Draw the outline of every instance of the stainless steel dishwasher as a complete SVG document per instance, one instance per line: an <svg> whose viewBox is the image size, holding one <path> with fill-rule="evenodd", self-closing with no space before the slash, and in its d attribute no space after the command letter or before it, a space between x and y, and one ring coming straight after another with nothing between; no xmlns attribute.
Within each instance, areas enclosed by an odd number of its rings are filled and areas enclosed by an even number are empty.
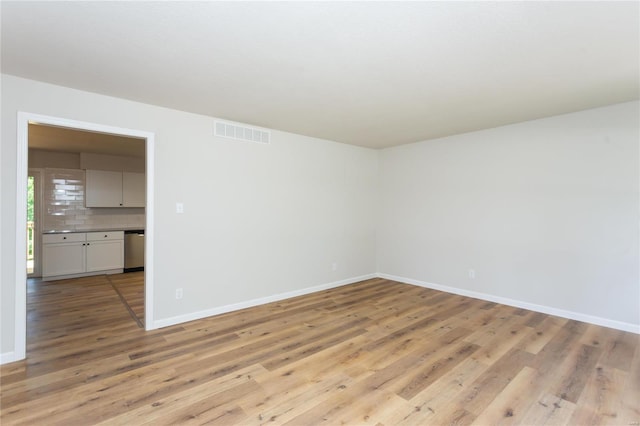
<svg viewBox="0 0 640 426"><path fill-rule="evenodd" d="M124 240L124 272L144 271L144 259L145 245L144 230L130 230L125 231Z"/></svg>

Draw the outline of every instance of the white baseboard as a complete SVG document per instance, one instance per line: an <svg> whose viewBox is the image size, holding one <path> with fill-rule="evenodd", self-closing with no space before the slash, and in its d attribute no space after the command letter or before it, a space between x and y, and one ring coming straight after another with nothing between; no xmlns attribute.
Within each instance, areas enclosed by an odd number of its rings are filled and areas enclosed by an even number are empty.
<svg viewBox="0 0 640 426"><path fill-rule="evenodd" d="M47 276L42 276L42 281L52 281L66 279L70 279L84 277L100 275L122 274L125 271L122 269L113 269L109 270L105 270L89 272L76 274L63 275Z"/></svg>
<svg viewBox="0 0 640 426"><path fill-rule="evenodd" d="M609 319L556 308L521 301L479 292L472 291L453 287L430 283L413 279L381 273L376 273L377 277L428 288L459 295L493 302L556 316L588 323L638 334L640 334L640 325L613 320Z"/></svg>
<svg viewBox="0 0 640 426"><path fill-rule="evenodd" d="M11 351L13 352L8 352L0 354L0 365L2 365L13 362L18 361L18 359L15 352Z"/></svg>
<svg viewBox="0 0 640 426"><path fill-rule="evenodd" d="M369 279L378 277L378 274L369 274L343 280L298 290L278 294L214 308L191 313L154 321L154 328L160 328L183 323L234 311L278 301L286 299L346 285Z"/></svg>

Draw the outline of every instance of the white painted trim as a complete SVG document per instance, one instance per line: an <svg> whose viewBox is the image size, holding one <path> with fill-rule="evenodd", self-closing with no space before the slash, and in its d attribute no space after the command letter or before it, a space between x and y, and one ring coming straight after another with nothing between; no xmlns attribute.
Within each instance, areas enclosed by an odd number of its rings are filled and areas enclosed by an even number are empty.
<svg viewBox="0 0 640 426"><path fill-rule="evenodd" d="M28 168L28 127L30 115L23 112L18 112L17 121L17 148L16 197L16 258L15 283L14 350L14 361L26 358L26 280L27 276L26 267L26 239L25 235L27 214L27 190Z"/></svg>
<svg viewBox="0 0 640 426"><path fill-rule="evenodd" d="M413 279L381 273L376 273L377 277L441 291L459 295L493 302L565 318L593 324L638 334L640 334L640 325L633 324L580 313L516 300L494 295L426 282Z"/></svg>
<svg viewBox="0 0 640 426"><path fill-rule="evenodd" d="M261 305L317 292L350 284L369 279L376 278L377 274L370 274L342 280L298 290L278 294L214 308L159 320L155 322L155 327L160 328L187 322L234 311Z"/></svg>
<svg viewBox="0 0 640 426"><path fill-rule="evenodd" d="M145 131L117 127L19 111L17 115L16 218L16 253L26 253L26 202L28 163L28 123L37 123L104 133L142 138L146 139L147 191L145 238L147 247L145 257L145 318L147 324L153 324L153 256L154 226L153 207L154 133ZM26 358L26 256L18 255L16 261L15 282L14 351L1 356L0 364L20 360ZM147 326L147 331L154 328Z"/></svg>
<svg viewBox="0 0 640 426"><path fill-rule="evenodd" d="M154 171L155 157L154 153L155 145L155 135L149 132L146 137L146 151L145 155L146 163L145 169L146 177L146 187L145 216L146 220L145 229L145 281L145 286L144 290L145 294L145 330L149 331L155 329L154 322L154 266L154 238L155 234L154 221L154 184L155 180Z"/></svg>
<svg viewBox="0 0 640 426"><path fill-rule="evenodd" d="M6 353L0 354L0 365L17 361L22 358L17 357L15 352L8 352Z"/></svg>

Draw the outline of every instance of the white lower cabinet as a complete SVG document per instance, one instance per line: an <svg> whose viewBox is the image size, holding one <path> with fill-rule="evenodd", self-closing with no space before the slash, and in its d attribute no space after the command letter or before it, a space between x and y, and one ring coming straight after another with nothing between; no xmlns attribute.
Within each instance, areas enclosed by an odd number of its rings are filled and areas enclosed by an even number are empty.
<svg viewBox="0 0 640 426"><path fill-rule="evenodd" d="M87 233L86 260L86 272L100 271L114 269L120 269L124 267L124 233L120 231L116 233Z"/></svg>
<svg viewBox="0 0 640 426"><path fill-rule="evenodd" d="M43 257L43 277L85 273L86 234L75 234L65 234L43 235L43 249L42 253Z"/></svg>
<svg viewBox="0 0 640 426"><path fill-rule="evenodd" d="M43 239L43 279L54 279L67 278L71 276L79 276L94 275L98 273L105 273L122 272L124 265L124 231L112 231L108 232L73 233L65 234L44 234Z"/></svg>

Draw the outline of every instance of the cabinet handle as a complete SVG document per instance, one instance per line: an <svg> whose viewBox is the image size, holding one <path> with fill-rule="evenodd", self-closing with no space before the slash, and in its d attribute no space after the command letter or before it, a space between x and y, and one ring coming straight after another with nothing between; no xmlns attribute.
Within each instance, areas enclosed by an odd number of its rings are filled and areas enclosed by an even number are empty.
<svg viewBox="0 0 640 426"><path fill-rule="evenodd" d="M66 236L62 238L66 240L68 238Z"/></svg>
<svg viewBox="0 0 640 426"><path fill-rule="evenodd" d="M105 238L109 237L107 236L109 235L104 235Z"/></svg>

